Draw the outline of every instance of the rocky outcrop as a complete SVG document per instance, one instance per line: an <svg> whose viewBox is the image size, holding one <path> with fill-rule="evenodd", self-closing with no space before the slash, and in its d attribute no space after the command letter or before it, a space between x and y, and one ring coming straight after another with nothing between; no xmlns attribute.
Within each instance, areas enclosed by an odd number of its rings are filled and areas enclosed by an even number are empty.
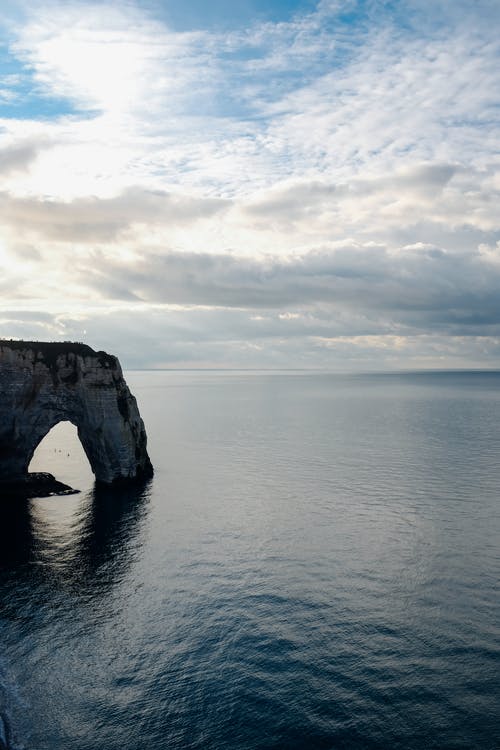
<svg viewBox="0 0 500 750"><path fill-rule="evenodd" d="M4 479L0 480L0 498L6 497L10 499L26 499L36 497L48 497L52 495L62 495L77 494L79 491L57 480L51 473L29 472L24 478Z"/></svg>
<svg viewBox="0 0 500 750"><path fill-rule="evenodd" d="M96 352L87 345L70 343L23 342L0 340L0 481L25 481L31 459L36 448L51 428L61 421L68 420L77 427L80 440L97 480L108 484L150 477L153 471L146 447L146 433L136 402L125 381L117 358L104 352Z"/></svg>

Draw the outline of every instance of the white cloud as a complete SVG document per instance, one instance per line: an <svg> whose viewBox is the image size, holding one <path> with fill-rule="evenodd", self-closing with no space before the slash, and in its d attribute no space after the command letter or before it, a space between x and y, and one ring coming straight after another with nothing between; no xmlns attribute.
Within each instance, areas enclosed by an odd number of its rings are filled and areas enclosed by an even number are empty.
<svg viewBox="0 0 500 750"><path fill-rule="evenodd" d="M150 229L158 225L194 224L200 219L209 217L226 209L230 203L224 200L143 190L137 188L127 190L118 196L110 198L85 197L64 202L51 199L11 197L8 193L0 194L0 222L18 236L26 234L42 242L57 240L79 243L114 241L135 225L147 225Z"/></svg>
<svg viewBox="0 0 500 750"><path fill-rule="evenodd" d="M17 41L12 44L12 51L32 69L35 80L42 94L70 99L77 107L119 115L137 111L143 115L160 106L162 110L167 109L166 102L177 96L185 97L186 87L199 83L199 77L208 60L203 48L203 34L171 33L161 24L152 20L129 4L121 6L102 3L68 3L37 8L28 23L21 28ZM189 58L196 52L196 77Z"/></svg>
<svg viewBox="0 0 500 750"><path fill-rule="evenodd" d="M43 146L47 146L46 142L42 140L30 139L21 139L16 142L12 142L8 145L0 146L0 180L20 172L24 173L36 158Z"/></svg>
<svg viewBox="0 0 500 750"><path fill-rule="evenodd" d="M395 357L435 356L436 341L453 340L452 351L477 352L470 342L482 334L496 357L500 176L497 148L500 45L492 22L495 4L481 0L472 14L466 2L402 3L395 10L383 2L365 3L322 1L315 11L278 24L266 23L222 35L215 30L179 34L134 4L72 2L33 6L11 36L10 51L24 69L1 83L18 100L68 101L74 111L42 118L34 115L0 120L6 144L0 147L0 223L4 240L2 298L4 310L44 309L52 318L4 318L4 329L60 331L63 318L76 334L81 313L90 332L102 320L115 321L105 329L125 343L126 315L132 310L144 321L149 313L155 333L165 325L180 362L197 356L189 336L205 341L198 361L222 360L232 346L246 362L244 342L264 361L301 361L307 356L324 365L331 353L391 351ZM357 21L344 22L342 12L349 7Z"/></svg>

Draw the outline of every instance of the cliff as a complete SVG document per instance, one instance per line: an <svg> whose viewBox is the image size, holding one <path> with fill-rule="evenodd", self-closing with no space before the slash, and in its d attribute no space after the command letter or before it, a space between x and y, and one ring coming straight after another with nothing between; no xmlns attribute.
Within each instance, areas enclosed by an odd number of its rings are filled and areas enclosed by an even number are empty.
<svg viewBox="0 0 500 750"><path fill-rule="evenodd" d="M11 341L0 340L0 481L24 480L35 449L51 428L61 421L68 420L77 427L80 440L97 480L106 484L150 477L153 471L146 447L147 441L145 429L136 402L125 381L117 358L104 352L96 352L85 344Z"/></svg>

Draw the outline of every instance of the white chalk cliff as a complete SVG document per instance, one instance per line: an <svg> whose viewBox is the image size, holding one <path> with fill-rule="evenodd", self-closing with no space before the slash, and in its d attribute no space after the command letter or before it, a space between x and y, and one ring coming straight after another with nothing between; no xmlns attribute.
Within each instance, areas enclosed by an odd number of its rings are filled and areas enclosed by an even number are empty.
<svg viewBox="0 0 500 750"><path fill-rule="evenodd" d="M136 402L125 381L117 358L104 352L96 352L85 344L5 341L0 339L0 481L21 479L27 475L29 463L37 446L51 428L61 421L68 420L77 427L80 440L97 480L106 483L151 477L153 471L146 447L146 433Z"/></svg>

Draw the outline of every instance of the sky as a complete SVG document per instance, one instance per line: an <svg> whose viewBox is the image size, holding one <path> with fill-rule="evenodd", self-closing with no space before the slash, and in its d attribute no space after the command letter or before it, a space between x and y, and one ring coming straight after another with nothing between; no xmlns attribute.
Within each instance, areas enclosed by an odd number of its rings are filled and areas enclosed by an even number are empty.
<svg viewBox="0 0 500 750"><path fill-rule="evenodd" d="M115 2L3 0L0 21L0 338L82 341L118 355L126 368L230 367L353 370L500 367L500 3L496 0L174 0L122 0Z"/></svg>

